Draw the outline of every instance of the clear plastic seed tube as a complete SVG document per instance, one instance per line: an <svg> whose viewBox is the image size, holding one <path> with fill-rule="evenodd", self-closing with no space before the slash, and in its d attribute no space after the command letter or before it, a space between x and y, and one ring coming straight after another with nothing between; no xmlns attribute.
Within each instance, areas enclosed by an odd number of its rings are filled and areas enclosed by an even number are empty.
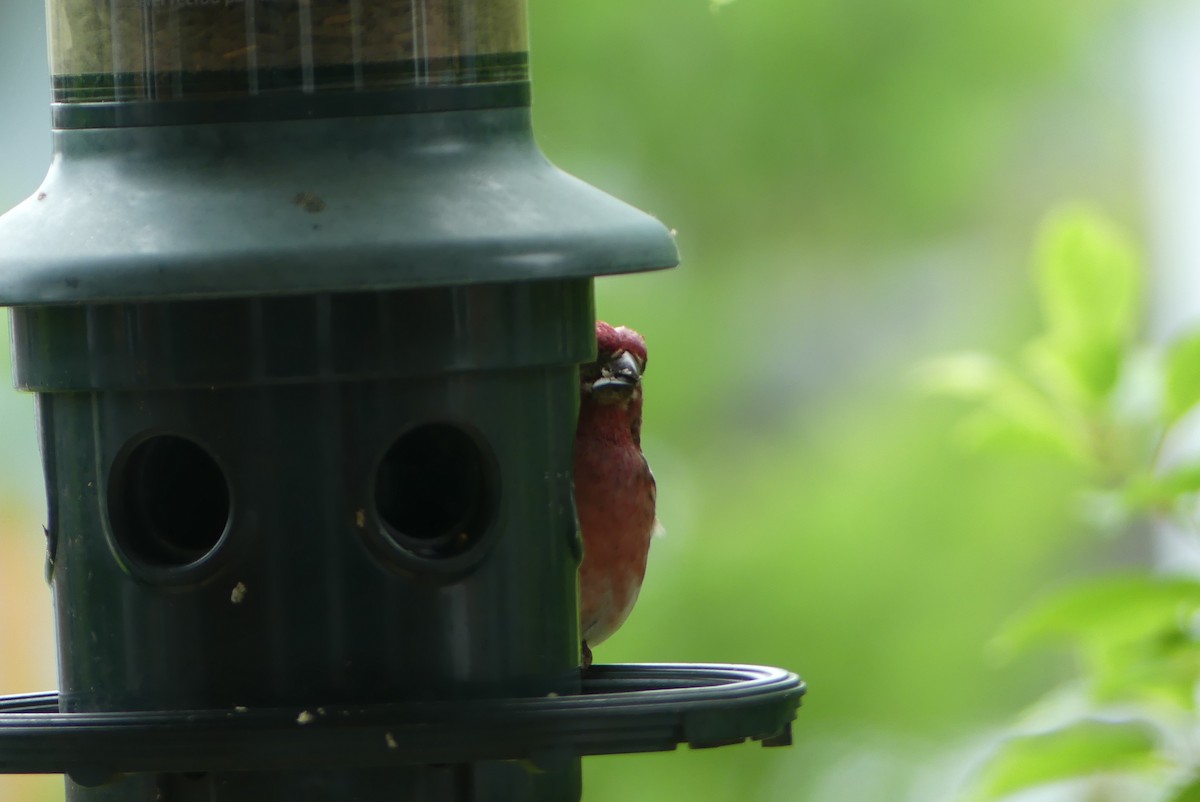
<svg viewBox="0 0 1200 802"><path fill-rule="evenodd" d="M507 82L527 79L527 34L525 0L49 0L48 17L55 100L59 102L135 101L225 97L275 92L363 91L405 87Z"/></svg>

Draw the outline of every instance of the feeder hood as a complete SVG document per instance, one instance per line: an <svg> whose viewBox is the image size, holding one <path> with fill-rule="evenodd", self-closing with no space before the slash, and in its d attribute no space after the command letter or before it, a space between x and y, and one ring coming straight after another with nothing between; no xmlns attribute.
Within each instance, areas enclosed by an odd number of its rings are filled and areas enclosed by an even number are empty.
<svg viewBox="0 0 1200 802"><path fill-rule="evenodd" d="M673 238L659 221L554 168L538 151L531 130L523 0L470 0L466 2L199 0L49 0L56 159L37 194L0 219L0 304L13 305L204 298L389 289L594 276L667 267L679 261Z"/></svg>

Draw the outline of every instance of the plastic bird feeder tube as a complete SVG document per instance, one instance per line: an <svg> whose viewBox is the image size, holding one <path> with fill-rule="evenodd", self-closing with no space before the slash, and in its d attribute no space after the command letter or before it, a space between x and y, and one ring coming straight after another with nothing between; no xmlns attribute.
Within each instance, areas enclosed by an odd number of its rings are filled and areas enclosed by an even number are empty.
<svg viewBox="0 0 1200 802"><path fill-rule="evenodd" d="M673 266L675 242L659 222L551 167L533 144L529 120L523 5L512 0L194 0L50 0L56 158L41 189L0 220L0 303L11 306L16 386L35 393L48 496L47 571L56 600L60 693L0 700L0 772L66 772L70 802L577 800L582 755L740 742L785 743L804 686L782 670L732 666L579 666L575 575L581 555L570 480L580 364L594 356L593 276Z"/></svg>
<svg viewBox="0 0 1200 802"><path fill-rule="evenodd" d="M256 0L47 0L55 100L65 102L146 101L245 96L291 91L316 92L475 84L527 80L525 0Z"/></svg>
<svg viewBox="0 0 1200 802"><path fill-rule="evenodd" d="M455 110L519 105L528 99L528 64L524 0L47 0L56 124L65 128L325 116L372 115L421 110ZM437 87L439 92L412 91Z"/></svg>

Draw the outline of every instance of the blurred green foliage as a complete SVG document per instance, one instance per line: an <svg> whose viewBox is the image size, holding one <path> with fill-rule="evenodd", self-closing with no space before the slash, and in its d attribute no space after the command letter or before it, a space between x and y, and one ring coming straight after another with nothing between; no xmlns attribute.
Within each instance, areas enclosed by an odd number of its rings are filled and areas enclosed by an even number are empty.
<svg viewBox="0 0 1200 802"><path fill-rule="evenodd" d="M1045 225L1035 272L1045 330L1025 348L1020 366L1010 369L997 360L977 355L937 360L925 372L933 387L969 398L981 414L992 413L998 431L1038 435L1026 439L1084 469L1093 499L1105 508L1102 533L1121 539L1136 539L1147 522L1172 528L1197 549L1195 504L1200 485L1194 431L1185 424L1200 403L1200 338L1192 332L1161 348L1142 342L1142 305L1146 272L1133 247L1115 225L1087 208L1071 208L1052 215ZM1197 691L1200 685L1200 581L1191 576L1126 570L1067 584L1011 621L994 644L998 652L1015 654L1035 645L1066 646L1075 656L1079 672L1033 707L986 763L975 780L972 799L990 800L1072 779L1079 784L1073 799L1100 801L1115 798L1108 787L1116 774L1140 781L1140 792L1126 790L1120 799L1177 802L1200 794L1200 762L1188 745L1197 730ZM1038 417L1012 413L1014 394L1042 411Z"/></svg>
<svg viewBox="0 0 1200 802"><path fill-rule="evenodd" d="M910 395L908 369L923 351L966 340L998 341L1027 331L1035 311L1025 284L1028 232L1050 202L1096 188L1096 171L1121 172L1120 119L1057 129L1057 93L1087 97L1086 66L1128 10L1114 2L790 2L744 0L718 5L676 0L658 3L532 4L536 129L545 151L561 166L657 214L678 231L685 265L673 273L605 281L599 286L598 314L644 331L650 344L645 438L658 479L667 537L655 543L643 598L625 629L597 653L598 660L731 660L784 664L802 673L811 685L791 750L734 749L690 754L597 758L585 766L585 799L948 800L988 726L1003 722L1065 668L1050 658L997 667L986 646L1015 608L1079 558L1075 493L1089 477L1084 464L1026 452L982 456L957 448L954 406ZM1087 161L1075 138L1091 125L1113 133L1108 166ZM1126 209L1132 201L1119 190L1104 199ZM1061 337L1073 342L1065 309Z"/></svg>
<svg viewBox="0 0 1200 802"><path fill-rule="evenodd" d="M1035 312L1023 271L1027 232L1041 209L1060 196L1101 191L1117 208L1129 208L1127 126L1099 101L1090 65L1103 59L1127 8L1117 0L875 0L771 0L554 3L534 1L530 7L537 138L555 163L659 216L677 230L685 261L680 271L600 281L597 313L643 331L650 344L645 435L668 535L654 543L647 585L628 625L596 652L598 661L733 661L785 665L803 674L811 686L789 750L752 747L587 760L585 800L706 800L948 800L982 737L1068 669L1053 657L997 668L986 647L1005 619L1084 550L1072 498L1089 477L1083 464L1025 452L984 456L962 450L951 432L962 408L912 393L910 366L924 354L956 342L1002 343L1029 333ZM28 443L33 418L24 408L0 421ZM28 450L4 475L32 474Z"/></svg>
<svg viewBox="0 0 1200 802"><path fill-rule="evenodd" d="M1114 722L1098 720L1082 720L1047 733L1041 733L1010 741L1003 752L988 765L979 782L975 799L985 800L999 798L1019 791L1092 773L1105 773L1117 771L1142 771L1155 768L1156 735L1151 728L1135 722Z"/></svg>
<svg viewBox="0 0 1200 802"><path fill-rule="evenodd" d="M946 0L881 0L874 2L756 0L711 7L703 0L565 4L531 3L532 44L538 136L551 158L655 212L680 230L691 269L711 273L731 259L745 263L744 245L759 238L803 246L802 251L910 241L955 230L986 206L986 190L1004 179L1007 158L1046 82L1062 79L1092 44L1100 22L1111 21L1118 0L984 0L965 4Z"/></svg>

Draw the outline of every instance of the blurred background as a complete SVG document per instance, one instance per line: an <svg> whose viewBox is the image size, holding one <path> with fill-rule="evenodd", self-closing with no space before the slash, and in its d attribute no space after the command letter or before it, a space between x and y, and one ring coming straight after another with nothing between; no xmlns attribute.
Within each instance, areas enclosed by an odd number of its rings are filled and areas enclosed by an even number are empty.
<svg viewBox="0 0 1200 802"><path fill-rule="evenodd" d="M584 800L951 801L997 731L1064 671L1052 661L997 662L986 647L1002 623L1037 593L1085 570L1093 559L1075 524L1072 492L1081 479L1063 464L1026 455L976 456L956 446L951 430L962 410L914 390L912 367L929 354L968 347L1006 348L1032 331L1037 316L1027 263L1037 220L1060 200L1090 199L1134 231L1154 256L1156 326L1165 330L1199 318L1200 291L1184 270L1197 248L1189 219L1200 178L1193 151L1200 140L1200 17L1195 3L1104 0L733 0L613 0L566 3L530 0L536 127L540 144L557 165L653 213L677 231L685 262L679 270L598 282L599 316L641 330L650 344L645 433L668 535L654 543L646 588L628 625L597 652L598 661L750 661L788 666L811 684L791 749L735 748L586 760ZM0 694L55 686L50 596L42 580L42 493L31 398L0 391ZM35 191L48 163L48 88L42 0L8 0L0 10L0 212ZM0 779L0 800L61 800L60 778Z"/></svg>

